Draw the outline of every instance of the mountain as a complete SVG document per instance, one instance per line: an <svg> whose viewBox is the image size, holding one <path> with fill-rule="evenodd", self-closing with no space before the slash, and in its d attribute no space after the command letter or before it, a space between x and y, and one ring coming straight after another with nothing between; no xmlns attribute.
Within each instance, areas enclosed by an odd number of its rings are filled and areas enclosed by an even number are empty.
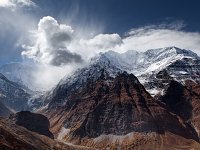
<svg viewBox="0 0 200 150"><path fill-rule="evenodd" d="M189 50L180 49L175 47L169 47L165 48L148 50L146 52L128 51L122 54L111 51L105 53L101 53L97 56L91 59L91 62L85 67L77 70L73 74L62 79L53 90L51 90L40 96L34 98L28 94L25 87L8 80L5 76L1 75L0 82L2 102L10 108L17 110L23 110L31 107L49 118L50 122L50 129L56 139L65 142L101 149L107 149L105 148L115 149L119 148L124 149L185 149L199 149L200 144L199 139L199 104L199 69L200 59L198 55ZM29 121L23 117L22 120L26 125L26 120L29 122L34 121L31 125L36 126L34 120ZM15 92L16 88L19 92ZM20 93L19 95L12 93ZM13 99L14 95L17 98Z"/></svg>
<svg viewBox="0 0 200 150"><path fill-rule="evenodd" d="M119 73L114 77L106 76L107 74L106 70L99 70L99 74L101 74L98 79L94 81L89 79L87 81L84 85L84 88L80 87L73 91L67 88L63 87L58 88L60 92L54 93L52 101L49 103L48 108L43 109L43 113L49 117L51 124L51 129L60 141L61 140L71 142L75 144L89 146L99 148L114 148L118 147L122 149L126 146L131 147L134 142L138 141L138 145L133 146L136 148L142 148L144 141L147 145L154 144L158 146L161 138L165 141L169 140L171 137L176 139L175 143L180 143L182 140L191 139L194 143L199 141L198 134L192 126L183 120L177 115L175 115L166 109L163 103L155 100L145 89L140 83L138 79L132 74L129 74L125 72ZM60 93L67 93L63 98L65 101L60 106ZM171 143L174 148L178 145ZM155 148L153 145L151 149ZM159 150L162 147L158 147Z"/></svg>
<svg viewBox="0 0 200 150"><path fill-rule="evenodd" d="M12 112L9 108L2 103L0 101L0 117L6 117L4 118L8 117L9 117L9 116Z"/></svg>
<svg viewBox="0 0 200 150"><path fill-rule="evenodd" d="M94 81L101 76L101 70L106 69L105 76L109 76L114 77L120 72L126 71L126 72L135 74L138 78L140 82L144 85L148 92L153 96L157 94L163 90L166 84L171 77L179 81L182 81L188 79L192 79L199 83L200 67L200 57L192 51L188 50L181 49L174 47L169 47L165 48L148 50L146 52L128 51L122 54L112 51L101 53L97 56L91 59L91 61L87 67L78 70L73 74L61 80L57 87L52 91L47 94L44 99L48 102L46 104L51 101L52 97L55 93L59 93L57 99L62 105L62 102L68 93L72 92L80 87L84 88L84 86L88 79ZM63 93L60 91L60 87L68 89L68 91ZM168 78L161 76L162 72L163 73L167 74Z"/></svg>
<svg viewBox="0 0 200 150"><path fill-rule="evenodd" d="M96 66L100 69L104 67L108 68L110 75L116 76L117 71L127 71L128 73L132 73L138 77L140 81L151 94L153 96L163 89L160 84L160 79L156 78L157 73L161 71L166 70L170 76L174 77L179 81L187 79L194 79L199 82L199 61L200 59L198 55L191 51L182 49L175 47L168 47L164 48L156 49L151 49L144 52L140 52L132 50L130 50L124 53L119 53L112 51L104 52L106 53L101 53L97 56L92 59L87 68L92 70L92 65L94 71ZM4 65L0 67L0 73L4 74L9 80L19 84L32 90L33 91L37 91L42 89L47 91L47 89L43 87L41 83L34 83L38 75L35 73L39 70L37 65L33 65L21 63L10 63ZM39 68L41 73L44 68ZM84 71L80 69L79 71Z"/></svg>
<svg viewBox="0 0 200 150"><path fill-rule="evenodd" d="M134 51L131 50L121 54L113 51L109 51L105 53L100 53L100 55L93 59L101 61L103 61L107 59L115 66L120 69L125 70L130 73L132 73L138 76L139 75L146 74L152 72L156 72L161 71L161 70L178 61L183 61L184 63L188 62L188 65L195 65L195 60L197 65L199 58L197 54L189 50L186 50L175 47L167 47L165 48L155 49L151 49L144 52L140 52ZM192 58L193 62L191 60L189 64L189 62ZM183 72L179 72L177 73L181 73Z"/></svg>
<svg viewBox="0 0 200 150"><path fill-rule="evenodd" d="M84 148L76 146L66 144L62 143L59 142L45 136L40 135L36 133L30 131L13 123L10 119L4 119L0 118L0 136L1 134L0 143L0 149L3 150L85 150L90 148Z"/></svg>
<svg viewBox="0 0 200 150"><path fill-rule="evenodd" d="M4 104L7 107L16 111L25 110L28 108L28 101L30 97L30 96L29 92L24 89L24 87L17 84L9 80L2 74L0 74L0 102Z"/></svg>
<svg viewBox="0 0 200 150"><path fill-rule="evenodd" d="M130 51L121 54L111 51L105 53L101 53L97 56L91 59L89 65L84 68L78 70L73 74L62 79L54 89L48 92L42 97L43 101L43 107L38 111L44 114L50 119L51 125L51 129L57 139L64 141L69 141L76 144L102 148L101 146L116 147L124 148L126 146L130 147L134 145L135 148L144 148L150 146L150 149L178 149L183 146L191 148L199 142L199 138L197 129L193 122L187 120L181 116L181 111L176 112L168 106L162 97L167 86L175 80L182 86L186 80L193 78L196 84L199 82L199 69L200 59L198 55L191 51L168 46L167 48L149 50L145 52ZM165 140L163 147L158 143L163 143ZM171 100L167 96L167 101ZM200 100L198 96L196 99ZM153 143L152 147L149 145ZM173 143L169 140L172 139Z"/></svg>
<svg viewBox="0 0 200 150"><path fill-rule="evenodd" d="M145 73L139 76L139 78L142 82L148 91L153 95L155 95L162 91L170 79L171 78L172 78L177 81L182 83L186 80L188 79L193 80L198 83L199 83L200 68L200 57L196 54L193 52L189 50L185 50L177 48L172 48L172 49L165 51L165 49L161 50L161 54L169 51L174 52L168 56L164 55L164 59L162 59L154 64L149 68L154 68L154 66L160 66L159 69L155 69L154 71ZM149 69L152 70L154 69Z"/></svg>
<svg viewBox="0 0 200 150"><path fill-rule="evenodd" d="M179 81L182 81L188 79L192 79L196 81L197 82L199 82L200 70L200 57L195 53L189 50L186 50L175 47L168 47L164 48L156 49L151 49L144 52L130 51L121 54L111 51L105 53L96 58L98 62L99 61L105 61L105 59L109 59L106 61L108 61L117 68L124 71L135 74L139 79L140 81L151 94L153 96L163 89L162 79L161 78L157 78L158 73L161 72L165 71L170 76ZM161 81L161 86L160 84Z"/></svg>

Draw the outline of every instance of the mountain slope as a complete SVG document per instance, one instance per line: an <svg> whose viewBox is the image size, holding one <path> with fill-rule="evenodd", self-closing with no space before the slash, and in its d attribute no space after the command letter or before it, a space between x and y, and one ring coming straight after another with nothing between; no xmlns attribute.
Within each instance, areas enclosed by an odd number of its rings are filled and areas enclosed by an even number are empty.
<svg viewBox="0 0 200 150"><path fill-rule="evenodd" d="M27 102L28 104L28 100L30 97L30 95L24 88L17 84L7 79L4 75L0 74L0 102L12 109L16 111L24 110L28 108Z"/></svg>
<svg viewBox="0 0 200 150"><path fill-rule="evenodd" d="M193 125L199 136L200 134L200 125L199 121L200 117L199 113L200 107L200 85L190 80L186 80L184 85L180 84L179 82L175 81L172 80L162 95L159 97L157 99L165 103L167 107L167 109L180 116L181 118L187 122L188 122Z"/></svg>
<svg viewBox="0 0 200 150"><path fill-rule="evenodd" d="M0 117L9 117L9 115L13 112L8 108L4 105L4 104L0 102Z"/></svg>

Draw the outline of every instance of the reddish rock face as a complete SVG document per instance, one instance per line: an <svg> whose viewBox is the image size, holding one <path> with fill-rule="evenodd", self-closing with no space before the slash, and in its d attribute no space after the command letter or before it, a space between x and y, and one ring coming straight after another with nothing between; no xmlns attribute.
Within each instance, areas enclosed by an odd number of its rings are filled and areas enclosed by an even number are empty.
<svg viewBox="0 0 200 150"><path fill-rule="evenodd" d="M181 84L175 81L171 81L164 95L159 98L159 100L163 101L166 105L168 110L169 110L178 115L185 121L192 125L196 130L196 131L199 135L200 125L199 121L200 119L200 85L190 80L186 80L184 85Z"/></svg>
<svg viewBox="0 0 200 150"><path fill-rule="evenodd" d="M191 104L193 109L192 110L192 123L197 131L199 135L200 133L200 85L190 80L187 80L185 83L187 90L190 91L191 100Z"/></svg>
<svg viewBox="0 0 200 150"><path fill-rule="evenodd" d="M51 107L44 113L48 114L52 124L52 130L55 134L59 132L60 127L64 127L71 130L68 136L70 141L77 138L85 139L95 138L102 135L106 135L110 134L115 135L125 135L129 133L139 133L143 134L150 133L156 133L160 135L164 135L166 131L167 132L198 141L198 136L196 132L191 125L185 122L179 117L177 115L173 114L167 110L162 102L155 101L151 96L139 82L137 78L133 74L121 73L116 78L104 79L103 77L93 83L88 81L87 87L82 90L78 90L69 95L66 99L67 99L66 103L64 106L51 109Z"/></svg>
<svg viewBox="0 0 200 150"><path fill-rule="evenodd" d="M187 88L183 86L183 85L176 81L172 80L169 84L167 89L166 90L164 95L162 96L161 96L160 100L164 102L169 110L178 115L186 121L188 121L192 116L192 108L193 110L191 103L191 99L193 95L191 95L192 93L192 91L187 90Z"/></svg>

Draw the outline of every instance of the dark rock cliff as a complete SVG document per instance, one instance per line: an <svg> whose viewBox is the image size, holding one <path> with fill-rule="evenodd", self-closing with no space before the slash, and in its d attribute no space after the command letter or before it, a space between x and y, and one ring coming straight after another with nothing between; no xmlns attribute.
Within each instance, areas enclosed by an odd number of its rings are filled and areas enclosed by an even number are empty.
<svg viewBox="0 0 200 150"><path fill-rule="evenodd" d="M16 125L22 126L29 130L37 133L43 135L47 136L51 138L54 138L53 134L49 131L49 128L50 124L48 119L44 116L40 114L30 113L32 112L26 111L22 111L15 114L12 114L9 118L14 121Z"/></svg>

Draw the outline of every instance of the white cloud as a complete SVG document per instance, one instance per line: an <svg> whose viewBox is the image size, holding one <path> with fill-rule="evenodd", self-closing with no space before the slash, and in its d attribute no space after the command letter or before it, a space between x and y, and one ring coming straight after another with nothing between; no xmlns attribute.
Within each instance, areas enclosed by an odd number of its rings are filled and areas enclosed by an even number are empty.
<svg viewBox="0 0 200 150"><path fill-rule="evenodd" d="M115 47L120 46L122 43L122 39L119 34L114 33L112 34L99 34L95 35L92 37L88 39L89 38L80 37L76 37L76 39L69 45L69 49L74 50L72 51L77 51L86 61L100 52L104 52L110 50L111 50Z"/></svg>
<svg viewBox="0 0 200 150"><path fill-rule="evenodd" d="M1 0L0 3L0 7L12 7L10 8L20 7L29 6L27 7L34 6L35 6L35 3L30 0Z"/></svg>
<svg viewBox="0 0 200 150"><path fill-rule="evenodd" d="M156 26L150 26L152 27L147 27L136 29L131 30L128 34L127 37L123 38L123 44L119 46L115 47L114 46L115 51L124 52L128 50L133 50L144 51L149 49L167 47L171 46L175 46L180 48L193 50L199 54L200 54L200 33L196 32L188 32L177 29L160 28Z"/></svg>
<svg viewBox="0 0 200 150"><path fill-rule="evenodd" d="M122 44L122 40L120 36L119 35L115 33L116 34L101 34L97 35L93 38L88 40L81 40L81 44L84 44L89 47L92 47L98 50L106 50L106 49L108 50L118 45L121 45Z"/></svg>
<svg viewBox="0 0 200 150"><path fill-rule="evenodd" d="M64 24L58 24L58 22L53 18L49 16L48 16L41 18L38 24L38 30L34 32L35 38L35 42L33 46L23 46L28 50L22 52L22 55L35 59L35 60L43 63L44 64L52 65L57 66L62 66L71 63L80 63L83 61L81 56L75 52L71 52L68 48L69 43L70 44L73 39L74 33L73 29L71 27Z"/></svg>

